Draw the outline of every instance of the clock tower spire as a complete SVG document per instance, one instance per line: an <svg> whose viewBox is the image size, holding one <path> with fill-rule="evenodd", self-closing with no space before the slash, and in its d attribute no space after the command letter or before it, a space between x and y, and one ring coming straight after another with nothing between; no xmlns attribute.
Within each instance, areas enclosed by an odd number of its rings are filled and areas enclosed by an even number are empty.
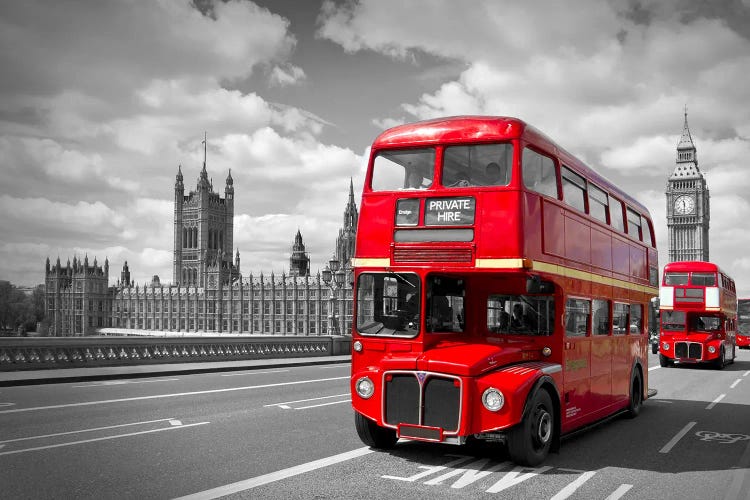
<svg viewBox="0 0 750 500"><path fill-rule="evenodd" d="M710 217L710 199L705 177L698 167L697 152L688 126L687 109L685 107L683 132L678 143L675 169L667 181L666 195L667 207L667 220L669 244L669 261L701 260L709 261L709 242L708 238Z"/></svg>

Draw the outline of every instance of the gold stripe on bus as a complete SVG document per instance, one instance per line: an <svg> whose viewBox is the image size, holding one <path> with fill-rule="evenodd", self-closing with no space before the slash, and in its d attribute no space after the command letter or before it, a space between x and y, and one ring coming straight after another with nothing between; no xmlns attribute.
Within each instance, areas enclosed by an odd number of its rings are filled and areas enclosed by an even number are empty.
<svg viewBox="0 0 750 500"><path fill-rule="evenodd" d="M553 264L537 261L533 261L533 269L548 273L592 282L609 286L614 286L644 293L658 295L658 288L629 282L584 271Z"/></svg>
<svg viewBox="0 0 750 500"><path fill-rule="evenodd" d="M352 267L385 267L390 266L390 258L352 258Z"/></svg>
<svg viewBox="0 0 750 500"><path fill-rule="evenodd" d="M633 283L555 264L521 258L493 259L476 258L475 267L479 269L529 269L560 276L578 279L604 285L617 287L654 295L658 295L658 288ZM390 258L352 258L352 267L387 267L391 265Z"/></svg>
<svg viewBox="0 0 750 500"><path fill-rule="evenodd" d="M531 260L518 258L506 259L487 259L477 258L475 261L475 268L485 268L520 269L530 267Z"/></svg>

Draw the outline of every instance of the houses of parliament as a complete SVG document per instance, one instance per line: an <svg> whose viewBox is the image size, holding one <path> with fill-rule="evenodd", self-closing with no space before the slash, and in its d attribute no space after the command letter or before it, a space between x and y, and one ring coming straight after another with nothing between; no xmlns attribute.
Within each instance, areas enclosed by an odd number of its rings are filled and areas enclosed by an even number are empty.
<svg viewBox="0 0 750 500"><path fill-rule="evenodd" d="M87 256L61 266L59 258L53 266L47 258L45 273L45 307L51 335L68 336L119 333L180 332L186 334L336 335L348 332L351 326L352 294L349 263L354 251L358 213L351 180L348 200L331 261L333 266L314 276L310 275L310 260L299 229L294 237L288 273L243 277L240 271L239 249L232 260L234 204L234 185L230 169L224 188L224 197L215 192L207 174L205 157L195 190L185 192L182 169L178 167L174 188L174 243L172 284L162 284L156 275L149 284L136 284L131 279L128 263L124 262L118 282L110 286L110 267L107 258L101 266L95 258L91 263Z"/></svg>

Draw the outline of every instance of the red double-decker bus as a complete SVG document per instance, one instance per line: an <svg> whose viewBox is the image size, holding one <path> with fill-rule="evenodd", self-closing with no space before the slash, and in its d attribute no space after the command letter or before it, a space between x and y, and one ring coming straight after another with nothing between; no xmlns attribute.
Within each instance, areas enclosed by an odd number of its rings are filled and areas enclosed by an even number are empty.
<svg viewBox="0 0 750 500"><path fill-rule="evenodd" d="M738 299L738 324L736 336L736 346L741 349L750 349L750 299L747 298L743 299Z"/></svg>
<svg viewBox="0 0 750 500"><path fill-rule="evenodd" d="M533 465L542 462L550 450L558 450L561 436L622 410L637 416L647 393L648 301L658 293L658 264L652 223L646 208L564 150L537 129L516 118L467 116L438 119L395 127L382 133L372 145L362 197L354 260L356 317L353 329L351 387L356 429L363 442L378 449L392 447L399 438L461 445L471 438L506 443L510 456L519 464Z"/></svg>
<svg viewBox="0 0 750 500"><path fill-rule="evenodd" d="M675 363L710 363L721 370L726 363L734 361L737 324L737 311L738 307L734 280L713 263L701 261L682 261L665 264L659 298L660 318L659 361L663 368Z"/></svg>

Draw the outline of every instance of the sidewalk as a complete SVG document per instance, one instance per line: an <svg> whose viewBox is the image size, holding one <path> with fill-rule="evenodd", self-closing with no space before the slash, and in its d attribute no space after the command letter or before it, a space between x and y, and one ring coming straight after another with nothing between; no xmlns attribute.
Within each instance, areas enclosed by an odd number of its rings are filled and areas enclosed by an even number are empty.
<svg viewBox="0 0 750 500"><path fill-rule="evenodd" d="M139 378L164 375L188 374L242 370L253 370L274 367L290 367L337 363L350 363L351 355L341 355L339 356L329 356L298 358L267 359L209 362L147 364L116 366L71 368L11 371L0 371L0 387L9 386L76 382L80 381L131 378Z"/></svg>

